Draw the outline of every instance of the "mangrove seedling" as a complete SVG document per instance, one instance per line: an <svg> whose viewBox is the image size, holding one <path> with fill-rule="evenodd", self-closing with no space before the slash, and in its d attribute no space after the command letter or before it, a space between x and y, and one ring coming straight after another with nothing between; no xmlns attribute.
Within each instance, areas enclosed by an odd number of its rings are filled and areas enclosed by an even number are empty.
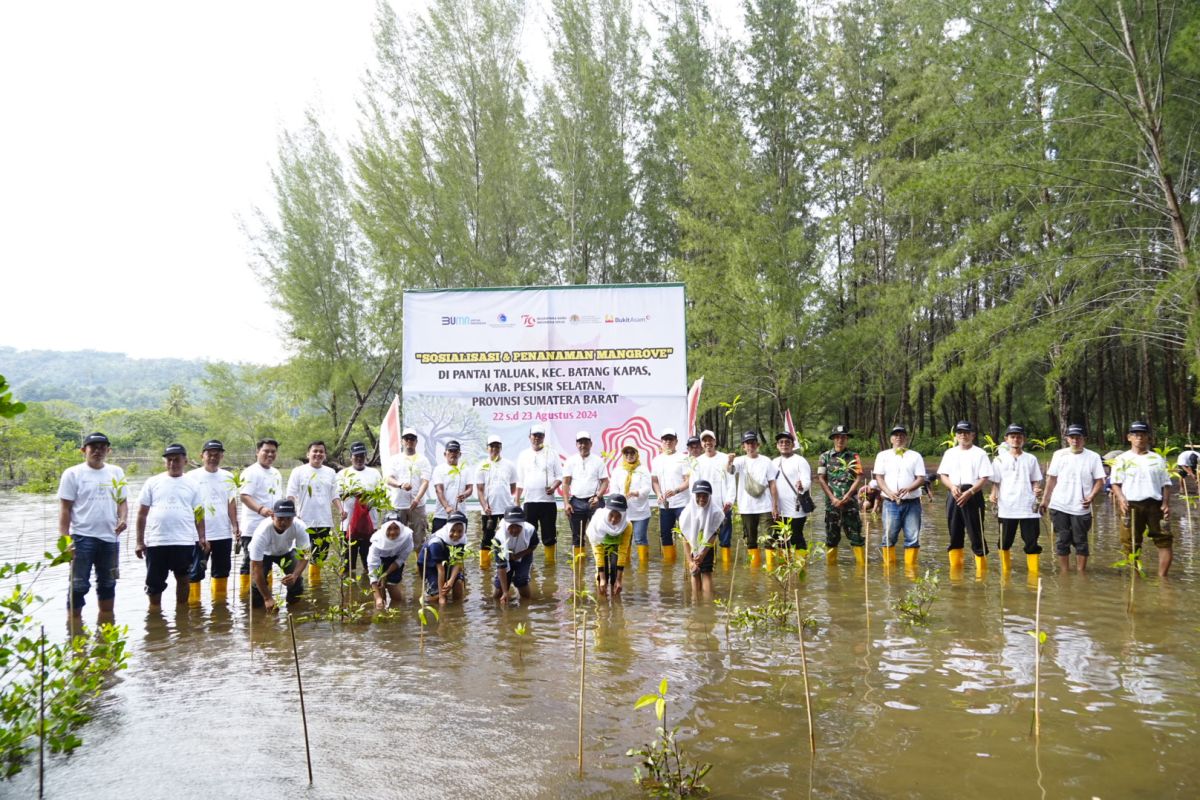
<svg viewBox="0 0 1200 800"><path fill-rule="evenodd" d="M1038 580L1035 610L1035 630L1026 632L1035 640L1036 653L1035 660L1035 695L1033 727L1035 740L1040 737L1040 661L1047 638L1047 633L1040 628L1040 608L1042 589L1042 580L1039 576Z"/></svg>
<svg viewBox="0 0 1200 800"><path fill-rule="evenodd" d="M902 620L910 624L927 625L930 615L931 607L939 596L937 575L927 569L923 576L916 578L903 597L893 602L893 608Z"/></svg>
<svg viewBox="0 0 1200 800"><path fill-rule="evenodd" d="M418 594L418 609L417 613L419 621L421 625L420 634L420 653L423 654L424 650L424 641L426 629L429 623L429 618L432 614L432 618L440 622L440 618L438 610L429 604L426 597L423 588Z"/></svg>
<svg viewBox="0 0 1200 800"><path fill-rule="evenodd" d="M667 713L667 701L668 683L665 678L660 681L657 692L642 695L634 704L636 710L653 705L658 722L655 740L641 747L628 750L626 755L639 759L639 765L634 768L634 781L651 796L662 798L685 798L708 794L709 788L701 782L713 767L708 763L694 764L686 758L678 741L678 726L668 728Z"/></svg>
<svg viewBox="0 0 1200 800"><path fill-rule="evenodd" d="M514 628L514 632L518 637L518 652L519 662L523 664L523 647L522 643L529 635L529 630L526 623L518 623Z"/></svg>

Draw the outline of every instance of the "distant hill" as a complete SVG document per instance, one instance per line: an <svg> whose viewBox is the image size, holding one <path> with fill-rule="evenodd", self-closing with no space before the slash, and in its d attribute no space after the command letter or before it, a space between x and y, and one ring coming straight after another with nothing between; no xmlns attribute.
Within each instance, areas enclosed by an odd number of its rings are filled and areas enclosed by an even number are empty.
<svg viewBox="0 0 1200 800"><path fill-rule="evenodd" d="M162 406L170 387L176 383L184 386L191 401L203 400L205 395L202 383L207 362L177 359L134 359L123 354L88 350L66 352L42 350L19 350L9 347L0 347L0 373L6 377L15 398L24 401L66 400L85 407L101 410L116 408L156 408Z"/></svg>

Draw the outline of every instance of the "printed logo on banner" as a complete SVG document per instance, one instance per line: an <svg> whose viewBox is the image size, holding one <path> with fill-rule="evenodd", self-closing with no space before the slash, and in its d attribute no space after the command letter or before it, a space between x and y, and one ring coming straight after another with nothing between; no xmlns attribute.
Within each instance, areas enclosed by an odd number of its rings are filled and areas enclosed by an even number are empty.
<svg viewBox="0 0 1200 800"><path fill-rule="evenodd" d="M508 320L508 316L503 312L497 315L497 321L501 323L506 323Z"/></svg>
<svg viewBox="0 0 1200 800"><path fill-rule="evenodd" d="M467 316L440 316L440 325L445 326L485 325L484 320Z"/></svg>
<svg viewBox="0 0 1200 800"><path fill-rule="evenodd" d="M534 327L537 321L536 316L529 314L522 314L522 324L526 327Z"/></svg>

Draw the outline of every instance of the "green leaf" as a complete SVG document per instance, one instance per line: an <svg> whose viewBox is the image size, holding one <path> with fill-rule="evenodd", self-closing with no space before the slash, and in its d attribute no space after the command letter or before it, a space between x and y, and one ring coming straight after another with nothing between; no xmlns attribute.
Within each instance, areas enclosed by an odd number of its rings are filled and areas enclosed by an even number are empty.
<svg viewBox="0 0 1200 800"><path fill-rule="evenodd" d="M634 710L638 710L658 701L658 696L654 694L647 694L640 697L635 703Z"/></svg>
<svg viewBox="0 0 1200 800"><path fill-rule="evenodd" d="M666 696L668 688L668 682L666 678L663 678L660 683L659 688L659 695Z"/></svg>
<svg viewBox="0 0 1200 800"><path fill-rule="evenodd" d="M662 698L658 698L656 702L655 707L657 718L661 721L665 715L666 701Z"/></svg>

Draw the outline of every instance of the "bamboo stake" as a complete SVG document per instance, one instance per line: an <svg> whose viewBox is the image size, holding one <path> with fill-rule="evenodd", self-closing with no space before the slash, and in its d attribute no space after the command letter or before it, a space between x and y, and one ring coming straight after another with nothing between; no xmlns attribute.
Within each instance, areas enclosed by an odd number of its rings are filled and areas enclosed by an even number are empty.
<svg viewBox="0 0 1200 800"><path fill-rule="evenodd" d="M74 572L75 554L74 543L72 539L71 550L71 556L69 564L68 595L68 619L70 640L73 644L75 637L75 624L76 610L74 606Z"/></svg>
<svg viewBox="0 0 1200 800"><path fill-rule="evenodd" d="M815 756L815 732L811 710L811 699L807 669L803 622L800 612L799 593L797 589L794 593L794 598L800 646L803 680L809 736L810 752Z"/></svg>
<svg viewBox="0 0 1200 800"><path fill-rule="evenodd" d="M1040 735L1040 660L1042 647L1040 621L1040 607L1042 591L1042 578L1038 578L1035 612L1035 645L1036 649L1035 670L1035 701L1034 734L1036 740Z"/></svg>
<svg viewBox="0 0 1200 800"><path fill-rule="evenodd" d="M587 610L585 606L583 613L582 624L582 654L580 662L580 674L578 714L578 748L577 753L579 778L582 779L584 774L583 759L584 702L586 663L586 634Z"/></svg>
<svg viewBox="0 0 1200 800"><path fill-rule="evenodd" d="M740 548L740 538L735 538L733 559L730 574L730 586L725 618L725 630L727 643L729 638L729 621L732 610L732 602L734 587L734 581Z"/></svg>
<svg viewBox="0 0 1200 800"><path fill-rule="evenodd" d="M294 626L294 618L290 612L288 616L289 626L293 648L294 662L296 674L304 735L309 786L313 785L312 765L303 691Z"/></svg>
<svg viewBox="0 0 1200 800"><path fill-rule="evenodd" d="M43 624L40 628L40 643L39 700L39 727L38 776L38 794L39 800L44 797L44 770L45 716L45 678L46 668L45 645L45 629Z"/></svg>

